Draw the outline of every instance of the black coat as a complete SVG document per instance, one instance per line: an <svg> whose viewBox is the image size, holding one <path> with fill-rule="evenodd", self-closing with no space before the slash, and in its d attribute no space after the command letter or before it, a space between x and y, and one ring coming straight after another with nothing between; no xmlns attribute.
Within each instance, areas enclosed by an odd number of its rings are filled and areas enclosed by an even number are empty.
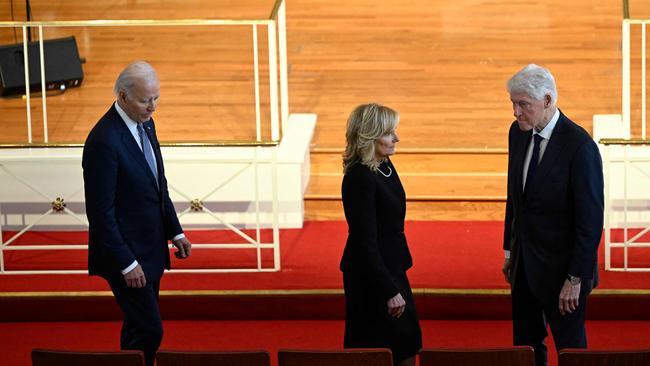
<svg viewBox="0 0 650 366"><path fill-rule="evenodd" d="M349 233L340 267L343 272L343 280L346 299L346 316L344 340L344 348L391 348L394 365L417 354L422 346L421 330L410 285L405 271L412 266L412 260L404 233L404 223L406 207L404 191L396 171L389 159L388 160L379 167L388 177L373 171L360 163L350 167L343 178L342 193L345 215L348 223ZM391 316L388 312L387 301L399 293L406 303L404 313L398 318Z"/></svg>
<svg viewBox="0 0 650 366"><path fill-rule="evenodd" d="M516 120L510 127L509 140L508 188L503 248L511 251L512 262L515 266L523 264L531 291L537 297L555 304L567 274L582 277L583 286L591 287L597 285L597 251L603 229L604 191L602 163L598 148L587 132L561 113L532 181L526 183L527 199L523 195L522 184L523 166L528 145L531 139L531 131L524 132L519 129ZM517 268L513 268L511 274L517 274ZM511 278L513 285L516 278Z"/></svg>
<svg viewBox="0 0 650 366"><path fill-rule="evenodd" d="M356 273L366 276L370 285L374 286L382 297L387 300L398 294L398 287L393 278L394 275L403 273L412 266L412 259L404 232L404 223L406 208L405 193L395 169L389 160L380 167L387 174L389 167L392 173L388 178L377 172L373 172L366 166L358 163L350 167L343 178L342 187L342 196L345 215L348 225L348 237L339 268L344 272Z"/></svg>

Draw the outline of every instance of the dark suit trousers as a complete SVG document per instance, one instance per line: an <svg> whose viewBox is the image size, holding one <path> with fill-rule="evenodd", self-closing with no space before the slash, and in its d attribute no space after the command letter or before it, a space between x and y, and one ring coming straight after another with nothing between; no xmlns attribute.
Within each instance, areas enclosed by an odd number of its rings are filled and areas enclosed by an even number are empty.
<svg viewBox="0 0 650 366"><path fill-rule="evenodd" d="M522 263L519 263L515 285L512 292L513 339L515 345L527 345L534 348L536 366L544 366L548 364L547 350L545 339L548 335L547 330L547 324L549 325L554 339L557 351L567 348L587 348L587 342L585 324L585 316L587 292L582 285L578 308L570 314L560 315L559 310L559 292L557 298L544 301L537 298L531 293Z"/></svg>
<svg viewBox="0 0 650 366"><path fill-rule="evenodd" d="M158 304L159 282L153 282L148 279L145 288L128 288L123 278L107 281L124 315L124 319L122 327L120 345L122 350L140 350L144 353L147 366L153 366L156 353L161 343L163 335L163 328Z"/></svg>

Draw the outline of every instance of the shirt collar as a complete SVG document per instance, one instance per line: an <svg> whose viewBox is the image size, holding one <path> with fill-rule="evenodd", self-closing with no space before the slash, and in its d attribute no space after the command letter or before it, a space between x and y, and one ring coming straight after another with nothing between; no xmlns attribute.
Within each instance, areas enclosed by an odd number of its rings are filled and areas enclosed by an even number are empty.
<svg viewBox="0 0 650 366"><path fill-rule="evenodd" d="M127 127L132 131L136 131L137 129L137 122L136 122L130 118L126 112L121 108L117 102L116 100L114 104L118 113L123 120Z"/></svg>
<svg viewBox="0 0 650 366"><path fill-rule="evenodd" d="M550 138L560 116L559 108L556 108L556 110L551 120L550 121L542 131L538 132L533 129L533 135L538 134L542 137L547 140L550 139Z"/></svg>

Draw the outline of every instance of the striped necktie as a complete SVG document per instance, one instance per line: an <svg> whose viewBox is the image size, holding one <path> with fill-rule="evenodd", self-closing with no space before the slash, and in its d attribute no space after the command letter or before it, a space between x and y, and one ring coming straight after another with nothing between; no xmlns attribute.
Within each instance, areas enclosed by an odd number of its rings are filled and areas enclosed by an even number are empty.
<svg viewBox="0 0 650 366"><path fill-rule="evenodd" d="M158 180L157 168L156 166L154 157L153 157L151 145L148 137L143 127L143 123L138 123L137 128L139 136L145 159L151 171L156 179L156 183Z"/></svg>

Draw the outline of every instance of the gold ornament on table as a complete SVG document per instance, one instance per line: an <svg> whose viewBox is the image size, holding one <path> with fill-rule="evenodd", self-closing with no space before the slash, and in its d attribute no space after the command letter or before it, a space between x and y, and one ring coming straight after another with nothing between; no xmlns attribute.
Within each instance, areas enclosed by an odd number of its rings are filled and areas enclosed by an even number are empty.
<svg viewBox="0 0 650 366"><path fill-rule="evenodd" d="M62 198L58 197L53 201L52 202L52 210L56 212L61 212L65 210L66 204Z"/></svg>
<svg viewBox="0 0 650 366"><path fill-rule="evenodd" d="M203 203L200 199L196 198L198 199L193 199L190 203L190 207L191 211L198 212L203 210Z"/></svg>

